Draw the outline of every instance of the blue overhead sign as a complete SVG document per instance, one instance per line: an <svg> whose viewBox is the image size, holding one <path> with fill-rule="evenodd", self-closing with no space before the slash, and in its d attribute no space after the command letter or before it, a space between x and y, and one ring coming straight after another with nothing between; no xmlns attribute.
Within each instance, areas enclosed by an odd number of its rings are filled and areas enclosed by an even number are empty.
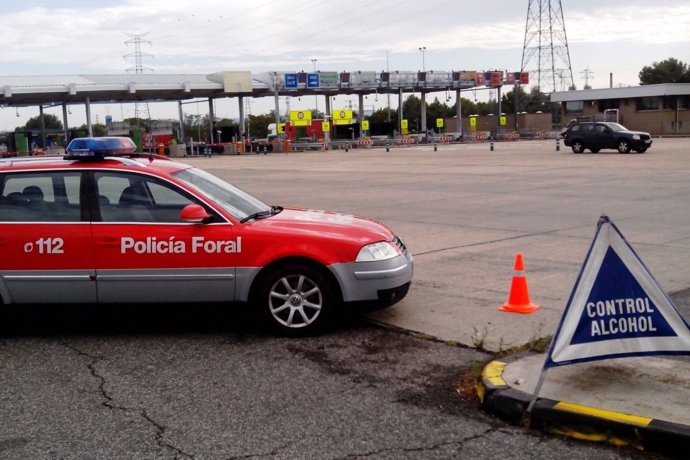
<svg viewBox="0 0 690 460"><path fill-rule="evenodd" d="M320 87L320 81L319 74L317 73L309 73L307 76L307 88L316 88Z"/></svg>
<svg viewBox="0 0 690 460"><path fill-rule="evenodd" d="M285 88L292 88L296 89L298 86L298 80L296 72L295 74L285 74L284 77L285 81L284 84Z"/></svg>
<svg viewBox="0 0 690 460"><path fill-rule="evenodd" d="M617 228L606 216L602 216L598 224L597 232L550 347L544 368L566 365L581 362L631 356L654 355L690 354L690 327Z"/></svg>

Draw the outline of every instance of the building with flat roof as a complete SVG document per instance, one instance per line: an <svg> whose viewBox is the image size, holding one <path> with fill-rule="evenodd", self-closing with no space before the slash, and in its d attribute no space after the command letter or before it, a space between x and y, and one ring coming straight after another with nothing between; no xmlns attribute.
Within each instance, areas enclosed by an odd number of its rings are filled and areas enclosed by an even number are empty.
<svg viewBox="0 0 690 460"><path fill-rule="evenodd" d="M632 130L646 131L653 135L690 135L690 83L667 83L626 87L555 92L551 94L551 101L561 103L561 126L566 125L571 119L617 121Z"/></svg>

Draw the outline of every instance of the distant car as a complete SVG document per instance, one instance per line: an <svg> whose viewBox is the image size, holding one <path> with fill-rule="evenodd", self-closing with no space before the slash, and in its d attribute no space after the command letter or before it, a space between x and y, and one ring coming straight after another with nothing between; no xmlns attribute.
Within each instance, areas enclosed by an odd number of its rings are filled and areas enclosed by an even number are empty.
<svg viewBox="0 0 690 460"><path fill-rule="evenodd" d="M318 210L270 206L234 186L198 168L156 155L135 154L136 146L129 138L75 138L67 148L67 155L0 159L0 305L33 303L60 304L178 303L213 302L246 304L265 319L267 324L282 332L295 334L320 329L340 306L382 308L404 299L412 280L413 260L401 239L385 225L361 217Z"/></svg>
<svg viewBox="0 0 690 460"><path fill-rule="evenodd" d="M646 132L632 131L617 123L609 122L577 122L571 124L561 135L564 139L564 144L572 148L574 153L582 153L586 148L595 153L599 152L602 149L616 149L621 153L628 153L632 150L642 154L651 146L652 142L650 134Z"/></svg>

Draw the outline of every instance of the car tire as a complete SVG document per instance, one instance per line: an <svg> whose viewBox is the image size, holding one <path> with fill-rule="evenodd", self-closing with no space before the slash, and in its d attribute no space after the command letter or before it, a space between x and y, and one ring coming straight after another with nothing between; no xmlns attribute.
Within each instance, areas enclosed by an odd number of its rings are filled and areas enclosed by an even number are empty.
<svg viewBox="0 0 690 460"><path fill-rule="evenodd" d="M628 153L632 150L631 149L630 141L626 139L620 139L617 144L617 149L619 153Z"/></svg>
<svg viewBox="0 0 690 460"><path fill-rule="evenodd" d="M261 281L253 302L258 309L263 321L269 328L283 335L292 336L298 336L309 335L322 329L330 322L335 311L338 297L334 288L332 281L319 270L308 264L296 263L290 263L269 272Z"/></svg>
<svg viewBox="0 0 690 460"><path fill-rule="evenodd" d="M596 153L600 152L600 148L590 148L590 150L592 153Z"/></svg>
<svg viewBox="0 0 690 460"><path fill-rule="evenodd" d="M647 150L647 148L640 148L635 151L638 153L645 153Z"/></svg>
<svg viewBox="0 0 690 460"><path fill-rule="evenodd" d="M583 142L579 140L574 140L571 146L573 152L576 153L583 153L585 149Z"/></svg>

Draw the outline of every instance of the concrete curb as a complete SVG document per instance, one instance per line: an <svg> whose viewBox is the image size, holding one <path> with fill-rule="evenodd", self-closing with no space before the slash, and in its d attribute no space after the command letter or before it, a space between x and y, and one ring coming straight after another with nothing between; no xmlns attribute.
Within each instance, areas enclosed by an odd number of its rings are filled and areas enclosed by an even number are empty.
<svg viewBox="0 0 690 460"><path fill-rule="evenodd" d="M539 397L528 421L523 416L532 395L526 392L512 388L502 377L505 367L511 362L518 360L525 355L517 355L510 358L492 361L484 367L480 380L477 384L477 392L483 409L492 414L511 423L520 424L549 433L581 440L596 442L603 442L619 446L629 446L640 450L657 452L671 457L686 458L690 441L690 426L639 416Z"/></svg>

